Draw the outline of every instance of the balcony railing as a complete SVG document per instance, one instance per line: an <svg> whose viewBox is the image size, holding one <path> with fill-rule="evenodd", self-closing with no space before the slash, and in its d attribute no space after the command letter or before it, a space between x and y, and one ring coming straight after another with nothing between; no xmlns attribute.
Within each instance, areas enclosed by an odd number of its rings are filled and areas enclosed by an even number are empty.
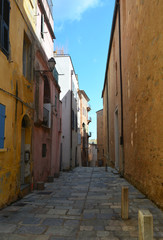
<svg viewBox="0 0 163 240"><path fill-rule="evenodd" d="M53 4L52 0L47 0L48 5L51 13L53 17Z"/></svg>
<svg viewBox="0 0 163 240"><path fill-rule="evenodd" d="M58 84L58 73L56 69L57 68L54 68L53 73L53 75L55 79L57 82Z"/></svg>
<svg viewBox="0 0 163 240"><path fill-rule="evenodd" d="M43 108L43 125L47 127L49 126L49 112L44 106Z"/></svg>
<svg viewBox="0 0 163 240"><path fill-rule="evenodd" d="M91 110L91 106L92 105L88 104L87 109L87 111L90 111Z"/></svg>
<svg viewBox="0 0 163 240"><path fill-rule="evenodd" d="M90 116L88 119L88 125L92 120L92 118Z"/></svg>
<svg viewBox="0 0 163 240"><path fill-rule="evenodd" d="M43 121L42 125L47 127L50 128L51 128L51 104L49 103L45 104L44 103L43 110Z"/></svg>
<svg viewBox="0 0 163 240"><path fill-rule="evenodd" d="M89 131L88 138L92 136L92 133L90 132Z"/></svg>

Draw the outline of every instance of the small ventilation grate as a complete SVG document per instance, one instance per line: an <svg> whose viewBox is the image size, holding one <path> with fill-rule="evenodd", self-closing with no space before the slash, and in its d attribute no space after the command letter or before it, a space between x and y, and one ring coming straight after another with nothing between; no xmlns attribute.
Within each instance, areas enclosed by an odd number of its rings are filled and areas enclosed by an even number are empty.
<svg viewBox="0 0 163 240"><path fill-rule="evenodd" d="M49 195L53 192L39 192L36 194L43 195Z"/></svg>
<svg viewBox="0 0 163 240"><path fill-rule="evenodd" d="M17 203L13 205L16 206L21 206L19 207L27 205L27 203Z"/></svg>

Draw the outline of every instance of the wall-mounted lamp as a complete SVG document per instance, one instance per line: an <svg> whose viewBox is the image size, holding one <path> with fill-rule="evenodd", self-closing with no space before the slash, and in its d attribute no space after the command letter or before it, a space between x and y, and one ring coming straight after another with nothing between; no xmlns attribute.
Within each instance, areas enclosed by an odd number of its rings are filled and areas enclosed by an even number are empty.
<svg viewBox="0 0 163 240"><path fill-rule="evenodd" d="M48 64L49 70L35 70L35 72L45 73L48 72L52 72L54 70L56 63L55 59L52 57L48 60Z"/></svg>

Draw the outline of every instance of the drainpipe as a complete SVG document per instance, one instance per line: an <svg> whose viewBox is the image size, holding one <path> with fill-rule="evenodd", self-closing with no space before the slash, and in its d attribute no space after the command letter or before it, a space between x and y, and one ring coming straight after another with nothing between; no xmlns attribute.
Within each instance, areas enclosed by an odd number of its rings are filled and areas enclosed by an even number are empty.
<svg viewBox="0 0 163 240"><path fill-rule="evenodd" d="M70 169L72 169L72 80L73 70L71 70L71 83L70 98Z"/></svg>
<svg viewBox="0 0 163 240"><path fill-rule="evenodd" d="M124 176L124 163L125 165L124 158L124 142L123 125L123 86L122 81L123 83L122 76L122 64L121 47L121 23L120 6L120 2L121 1L117 0L118 9L118 13L119 27L119 56L120 72L120 84L121 100L121 129L120 144L121 148L122 164L122 168L121 175Z"/></svg>

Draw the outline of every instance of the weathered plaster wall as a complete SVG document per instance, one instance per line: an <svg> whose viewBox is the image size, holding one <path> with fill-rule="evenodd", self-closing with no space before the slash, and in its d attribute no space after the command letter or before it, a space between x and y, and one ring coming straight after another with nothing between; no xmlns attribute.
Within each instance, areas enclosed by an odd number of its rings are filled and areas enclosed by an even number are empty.
<svg viewBox="0 0 163 240"><path fill-rule="evenodd" d="M124 168L124 173L125 177L163 209L163 171L162 152L163 146L162 135L163 131L162 122L162 114L161 110L163 97L162 92L162 83L163 75L162 71L163 53L163 36L162 32L163 14L163 2L152 0L139 0L135 1L126 0L120 1L121 29L122 80L123 100L124 153L124 164L123 166L121 147L119 144L119 172ZM109 108L109 149L110 159L115 165L115 110L118 109L118 116L119 138L121 135L121 120L120 77L119 54L119 48L118 15L116 19L107 73L107 79L109 87L109 106L107 106L106 99L106 82L103 95L104 101L104 122L106 118L106 109ZM106 129L106 123L104 125Z"/></svg>
<svg viewBox="0 0 163 240"><path fill-rule="evenodd" d="M109 159L108 144L108 134L107 119L107 97L106 90L107 88L105 84L105 88L103 94L103 134L104 150L104 158L105 162L109 164Z"/></svg>
<svg viewBox="0 0 163 240"><path fill-rule="evenodd" d="M22 16L15 2L16 1L11 1L10 22L10 28L9 35L11 50L10 57L8 61L6 57L0 50L0 89L0 103L6 106L5 133L4 149L0 149L0 208L7 204L8 204L17 199L20 192L20 166L21 144L21 129L23 116L26 115L28 116L31 122L29 129L28 135L26 139L26 144L31 145L31 131L33 109L29 108L33 106L33 94L32 83L28 82L23 76L22 71L23 41L24 35L24 30L28 35L30 40L33 41L27 25ZM23 101L16 100L15 95ZM32 168L32 157L31 160L31 164L30 168Z"/></svg>
<svg viewBox="0 0 163 240"><path fill-rule="evenodd" d="M34 181L35 183L39 181L47 181L47 177L50 176L51 164L51 153L50 134L50 129L42 127L43 128L34 127L33 134L33 141L34 145L33 150L34 168ZM43 157L42 154L42 144L46 144L46 157Z"/></svg>
<svg viewBox="0 0 163 240"><path fill-rule="evenodd" d="M119 140L120 139L121 127L121 103L120 82L120 74L119 53L119 38L118 15L116 18L115 28L113 38L111 51L110 56L109 67L107 70L108 93L108 111L109 119L108 117L109 124L108 122L109 130L109 163L111 166L115 166L115 150L116 152L115 145L115 118L116 110L118 113L118 131L119 129L118 139ZM119 162L118 167L121 172L122 164L122 157L120 149L120 142L118 141L119 149ZM107 92L107 86L106 88L105 92L106 90Z"/></svg>
<svg viewBox="0 0 163 240"><path fill-rule="evenodd" d="M163 116L161 111L163 98L162 92L163 68L163 36L162 32L163 24L163 1L147 0L134 2L129 0L123 2L121 10L122 22L122 58L123 80L124 102L124 124L125 170L125 176L154 201L163 208L163 165L162 156L163 143L162 139L163 131L162 119Z"/></svg>
<svg viewBox="0 0 163 240"><path fill-rule="evenodd" d="M103 142L103 110L100 110L96 112L97 116L97 149L98 147L97 154L97 160L102 160L103 162L104 167L105 165L104 155L103 151L104 149Z"/></svg>

